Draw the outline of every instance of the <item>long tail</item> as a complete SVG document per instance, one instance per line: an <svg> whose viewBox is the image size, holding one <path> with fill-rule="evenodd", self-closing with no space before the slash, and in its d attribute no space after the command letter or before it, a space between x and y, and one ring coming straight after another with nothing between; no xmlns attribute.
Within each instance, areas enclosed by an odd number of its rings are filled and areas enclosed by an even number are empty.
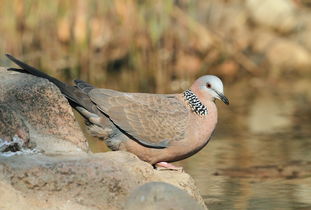
<svg viewBox="0 0 311 210"><path fill-rule="evenodd" d="M13 68L9 69L11 70L23 72L23 70L28 73L39 77L47 79L58 87L62 93L69 101L71 106L75 108L78 106L82 107L90 112L95 113L93 114L98 114L99 111L90 99L87 94L80 89L76 87L72 86L70 86L62 82L57 79L52 77L33 67L23 62L8 54L6 54L7 57L16 64L22 68L22 70ZM93 86L89 85L87 86L91 87Z"/></svg>

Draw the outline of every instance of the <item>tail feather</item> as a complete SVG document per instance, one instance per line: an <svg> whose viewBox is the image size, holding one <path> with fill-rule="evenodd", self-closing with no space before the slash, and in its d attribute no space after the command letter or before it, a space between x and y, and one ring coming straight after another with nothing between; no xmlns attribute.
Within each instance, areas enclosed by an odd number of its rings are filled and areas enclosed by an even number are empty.
<svg viewBox="0 0 311 210"><path fill-rule="evenodd" d="M55 78L52 77L25 63L8 54L6 54L7 57L16 64L22 68L26 72L39 77L47 79L51 82L55 84L61 91L65 96L74 102L78 103L78 102L68 89L71 89L71 87L60 81ZM16 69L12 69L10 70L14 70Z"/></svg>
<svg viewBox="0 0 311 210"><path fill-rule="evenodd" d="M82 91L87 94L88 93L93 89L95 88L95 87L86 82L82 80L74 80L76 87L77 87Z"/></svg>
<svg viewBox="0 0 311 210"><path fill-rule="evenodd" d="M62 82L57 79L52 77L37 69L23 62L8 54L6 54L7 57L16 64L22 68L22 69L11 68L11 70L17 71L20 72L24 72L43 78L47 79L51 82L55 84L60 90L65 97L69 99L70 104L74 107L78 106L82 107L91 112L96 114L100 114L98 110L94 104L92 102L86 93L81 89L77 88L73 86L70 86ZM90 87L95 88L90 85L87 86Z"/></svg>
<svg viewBox="0 0 311 210"><path fill-rule="evenodd" d="M29 64L23 63L23 62L8 54L5 55L8 57L8 58L19 66L26 71L36 76L48 79L50 81L56 85L61 89L65 89L66 85L66 84L63 83L55 78L52 77L40 71L33 67L28 65Z"/></svg>

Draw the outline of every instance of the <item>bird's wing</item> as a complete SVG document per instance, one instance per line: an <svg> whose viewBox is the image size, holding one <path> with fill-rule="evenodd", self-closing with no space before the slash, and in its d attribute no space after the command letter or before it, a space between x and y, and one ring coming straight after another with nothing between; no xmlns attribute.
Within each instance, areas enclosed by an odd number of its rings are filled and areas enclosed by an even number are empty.
<svg viewBox="0 0 311 210"><path fill-rule="evenodd" d="M90 98L98 107L101 111L108 115L115 124L127 134L135 138L137 141L146 146L157 148L166 148L172 140L181 140L184 138L189 114L187 110L181 101L177 99L175 95L154 94L136 93L126 93L105 89L94 89L89 92Z"/></svg>

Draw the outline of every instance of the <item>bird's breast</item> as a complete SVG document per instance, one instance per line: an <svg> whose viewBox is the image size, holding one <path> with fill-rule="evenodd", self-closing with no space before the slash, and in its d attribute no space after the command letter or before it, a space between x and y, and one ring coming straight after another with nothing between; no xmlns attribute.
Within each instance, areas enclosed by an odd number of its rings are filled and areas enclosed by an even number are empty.
<svg viewBox="0 0 311 210"><path fill-rule="evenodd" d="M205 144L209 139L213 132L216 126L217 122L217 110L211 110L211 108L210 107L208 114L204 116L192 115L191 118L194 118L189 120L189 127L186 139L184 140L191 142L195 148L200 147L200 146Z"/></svg>
<svg viewBox="0 0 311 210"><path fill-rule="evenodd" d="M208 142L216 126L217 122L217 111L216 106L211 105L209 108L209 113L204 116L200 116L192 113L190 114L184 139L179 141L174 141L167 149L170 156L167 161L176 161L184 159L191 156L201 150Z"/></svg>

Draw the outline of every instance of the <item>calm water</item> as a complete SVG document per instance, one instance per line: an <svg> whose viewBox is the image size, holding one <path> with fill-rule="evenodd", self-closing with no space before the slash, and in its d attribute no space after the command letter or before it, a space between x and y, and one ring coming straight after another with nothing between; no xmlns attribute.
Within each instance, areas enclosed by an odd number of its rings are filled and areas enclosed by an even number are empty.
<svg viewBox="0 0 311 210"><path fill-rule="evenodd" d="M311 149L310 138L292 139L264 138L252 136L254 137L236 138L216 138L201 152L195 156L179 163L185 168L185 170L193 176L207 205L211 209L311 209Z"/></svg>
<svg viewBox="0 0 311 210"><path fill-rule="evenodd" d="M206 147L197 154L185 160L175 163L175 165L183 166L186 172L192 175L209 209L213 210L224 209L266 209L270 210L311 209L311 111L310 106L311 102L310 87L311 81L304 82L300 81L292 84L290 89L286 88L286 82L277 84L257 84L257 86L246 86L242 83L234 85L226 91L231 103L229 107L217 102L219 110L219 123L215 135ZM97 141L90 141L93 152L98 152L107 149Z"/></svg>

